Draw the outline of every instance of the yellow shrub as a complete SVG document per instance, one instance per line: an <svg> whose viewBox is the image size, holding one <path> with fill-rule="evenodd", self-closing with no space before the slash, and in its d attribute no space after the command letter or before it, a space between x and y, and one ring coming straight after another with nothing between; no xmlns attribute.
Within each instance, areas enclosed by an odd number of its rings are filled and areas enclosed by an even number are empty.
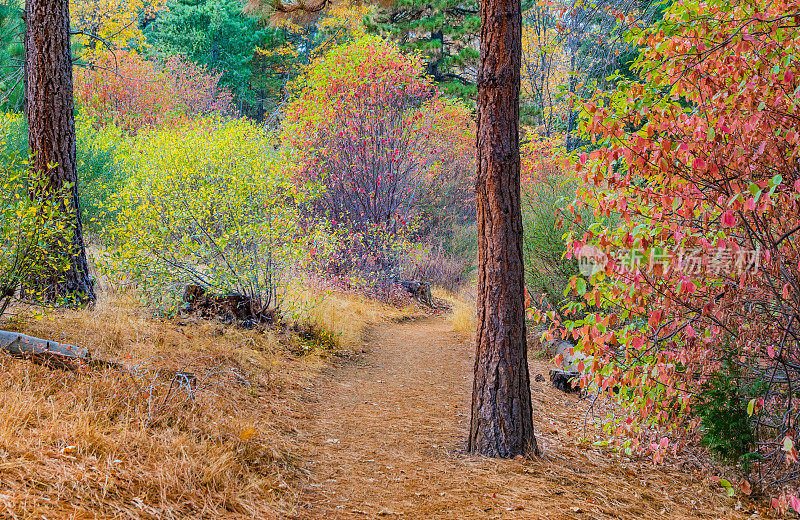
<svg viewBox="0 0 800 520"><path fill-rule="evenodd" d="M316 186L309 184L298 188L287 175L287 157L274 151L269 135L264 129L244 120L204 118L180 126L140 133L133 144L119 152L127 180L109 208L118 214L109 230L110 247L102 262L104 269L114 277L132 280L149 302L169 314L176 310L183 285L198 284L220 293L238 293L248 296L262 310L279 305L285 283L292 271L309 259L324 256L332 245L324 227L303 219L303 205L317 194Z"/></svg>

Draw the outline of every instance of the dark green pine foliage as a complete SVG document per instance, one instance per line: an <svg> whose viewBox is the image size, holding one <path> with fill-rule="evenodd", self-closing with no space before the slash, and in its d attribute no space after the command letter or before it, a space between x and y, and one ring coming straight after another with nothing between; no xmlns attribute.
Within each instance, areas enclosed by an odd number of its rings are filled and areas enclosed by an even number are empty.
<svg viewBox="0 0 800 520"><path fill-rule="evenodd" d="M259 23L259 19L242 14L242 0L172 0L167 3L167 9L159 13L154 21L147 24L144 32L155 56L164 57L179 54L222 75L221 84L230 88L244 112L257 112L263 104L264 91L254 78L256 65L256 47L260 45L269 31Z"/></svg>
<svg viewBox="0 0 800 520"><path fill-rule="evenodd" d="M762 379L749 380L743 376L738 367L731 360L726 360L721 369L706 382L701 385L699 396L695 405L700 421L701 444L706 445L718 459L728 464L740 465L744 475L749 474L751 462L762 459L757 450L758 437L756 417L751 417L748 411L748 400L765 396L770 386Z"/></svg>
<svg viewBox="0 0 800 520"><path fill-rule="evenodd" d="M368 30L395 39L404 51L415 51L421 53L427 63L427 71L448 94L466 99L474 99L476 92L475 79L478 65L480 18L477 0L397 0L391 8L380 9L365 21Z"/></svg>
<svg viewBox="0 0 800 520"><path fill-rule="evenodd" d="M23 12L22 3L17 0L0 2L0 111L12 111L21 110L24 96L23 75L24 51L23 39L24 33Z"/></svg>
<svg viewBox="0 0 800 520"><path fill-rule="evenodd" d="M314 23L290 30L283 26L270 27L263 32L263 39L259 46L264 52L258 53L254 69L257 73L256 79L272 111L277 111L273 116L277 115L283 104L289 100L294 93L289 88L291 81L297 78L312 59L318 49L327 44L341 43L341 39L319 30Z"/></svg>

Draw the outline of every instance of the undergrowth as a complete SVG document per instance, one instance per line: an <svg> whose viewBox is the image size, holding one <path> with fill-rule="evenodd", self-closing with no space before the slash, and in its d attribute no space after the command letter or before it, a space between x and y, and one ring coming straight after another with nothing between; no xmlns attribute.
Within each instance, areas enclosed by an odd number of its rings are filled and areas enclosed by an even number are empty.
<svg viewBox="0 0 800 520"><path fill-rule="evenodd" d="M742 385L741 375L732 363L726 363L723 370L717 373L701 386L697 409L700 420L701 443L720 461L726 464L739 467L743 475L748 476L753 461L762 459L756 451L758 439L755 429L755 421L748 412L748 400L753 394L758 395L760 388L766 384L760 381Z"/></svg>

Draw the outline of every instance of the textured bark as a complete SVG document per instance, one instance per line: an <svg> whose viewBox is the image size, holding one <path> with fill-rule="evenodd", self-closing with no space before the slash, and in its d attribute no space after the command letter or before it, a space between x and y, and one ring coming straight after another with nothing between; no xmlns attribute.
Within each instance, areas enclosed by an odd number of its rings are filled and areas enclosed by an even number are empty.
<svg viewBox="0 0 800 520"><path fill-rule="evenodd" d="M77 369L81 364L90 362L91 358L87 349L37 338L13 332L0 331L0 351L4 351L16 357L23 358L29 358L36 363L63 369Z"/></svg>
<svg viewBox="0 0 800 520"><path fill-rule="evenodd" d="M469 446L469 451L493 457L509 457L539 453L533 429L524 311L524 275L522 245L523 234L520 197L519 106L521 51L521 0L481 0L481 21L480 67L478 75L477 174L476 187L478 230L479 275L478 325Z"/></svg>
<svg viewBox="0 0 800 520"><path fill-rule="evenodd" d="M26 292L36 294L51 302L65 301L70 304L83 304L95 300L92 280L89 273L80 218L77 179L72 67L69 32L69 0L27 0L25 8L26 31L25 38L25 79L26 115L29 126L29 146L33 155L31 162L32 170L44 173L49 193L62 193L65 186L70 185L67 204L72 227L72 239L69 245L70 269L66 272L45 272L26 285ZM53 253L64 254L64 250Z"/></svg>

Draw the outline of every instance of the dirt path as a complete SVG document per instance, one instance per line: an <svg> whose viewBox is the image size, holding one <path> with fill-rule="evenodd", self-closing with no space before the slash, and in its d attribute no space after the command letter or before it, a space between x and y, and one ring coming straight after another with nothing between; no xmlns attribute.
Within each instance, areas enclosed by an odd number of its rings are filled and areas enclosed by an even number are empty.
<svg viewBox="0 0 800 520"><path fill-rule="evenodd" d="M376 329L360 355L330 366L310 387L310 410L301 443L309 453L303 453L311 478L294 519L402 518L407 519L591 519L756 518L733 509L734 502L724 497L720 489L672 469L655 469L647 463L627 461L580 442L584 404L575 397L555 391L543 382L533 382L534 418L539 442L544 444L544 458L530 461L499 461L469 456L463 450L469 420L472 362L472 343L450 331L450 325L443 318L423 318L403 324L385 324ZM548 373L546 364L533 361L530 377Z"/></svg>

